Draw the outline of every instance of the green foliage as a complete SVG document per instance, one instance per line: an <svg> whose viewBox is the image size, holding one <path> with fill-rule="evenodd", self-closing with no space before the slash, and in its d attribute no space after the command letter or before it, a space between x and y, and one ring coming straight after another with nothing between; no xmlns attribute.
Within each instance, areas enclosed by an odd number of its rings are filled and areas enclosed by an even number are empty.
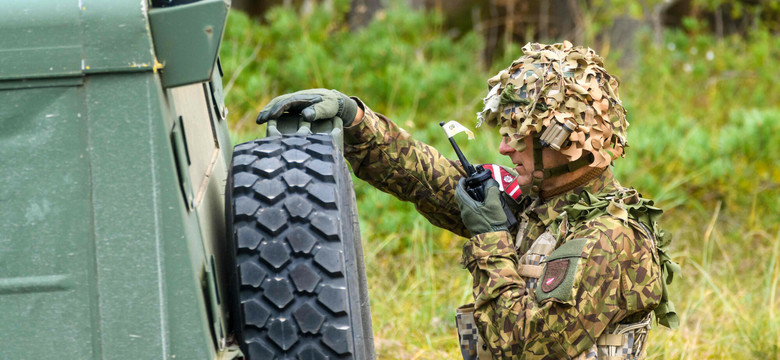
<svg viewBox="0 0 780 360"><path fill-rule="evenodd" d="M617 172L640 189L645 190L659 200L675 206L684 203L718 200L725 200L732 212L749 206L753 195L765 191L777 193L778 173L775 164L780 149L775 139L780 127L780 94L777 90L778 73L775 69L780 65L780 39L765 32L754 33L747 42L737 37L718 40L704 34L691 39L680 32L671 32L665 47L658 48L646 43L638 66L623 77L622 96L629 112L629 147L626 159L617 163ZM757 206L765 213L779 214L777 200L762 196ZM641 169L652 163L651 174L664 174L663 178L649 175Z"/></svg>
<svg viewBox="0 0 780 360"><path fill-rule="evenodd" d="M239 132L267 101L275 95L313 87L336 88L347 94L359 94L363 100L375 106L375 110L389 113L411 121L402 125L412 128L418 116L427 117L437 111L437 117L451 115L439 113L442 103L452 104L449 110L464 102L464 96L472 96L466 90L485 83L481 76L471 77L467 74L473 72L478 61L481 43L476 35L470 34L456 41L440 34L441 16L412 11L404 7L395 7L381 14L363 31L350 33L344 20L345 12L317 7L309 14L302 17L291 9L275 8L267 14L267 25L258 25L237 12L231 13L222 54L224 68L228 69L228 95L232 102L231 110L241 115L235 130Z"/></svg>
<svg viewBox="0 0 780 360"><path fill-rule="evenodd" d="M579 4L582 10L583 9L582 13L585 37L590 44L595 36L612 26L614 20L620 17L625 16L638 20L642 20L645 15L651 13L653 9L663 4L666 0L647 0L643 1L625 0L593 0Z"/></svg>
<svg viewBox="0 0 780 360"><path fill-rule="evenodd" d="M620 69L613 63L607 67L621 78L621 97L629 113L629 147L625 158L616 161L615 172L624 185L632 185L666 209L663 226L675 233L673 256L682 264L684 276L672 285L673 297L683 322L680 331L653 330L649 352L652 358L778 358L779 316L780 252L780 172L776 159L780 152L780 92L776 84L780 81L780 40L759 24L747 39L732 37L719 40L706 34L698 22L690 21L686 31L668 32L663 47L655 47L648 37L636 43L640 61L631 69ZM235 11L230 16L221 54L234 141L241 142L263 134L253 120L264 104L277 95L311 87L335 88L363 99L370 108L386 114L418 139L433 145L448 157L455 157L437 122L453 119L472 127L486 89L485 80L520 55L520 44L510 44L504 56L487 73L479 63L482 39L470 33L455 41L442 31L440 15L413 11L396 3L366 28L350 34L345 19L348 1L340 0L330 9L317 6L305 17L290 9L278 8L270 12L262 25ZM429 224L410 206L355 180L364 243L377 345L384 359L437 359L458 357L453 317L455 307L471 298L470 277L458 264L462 240ZM457 140L472 162L508 163L497 151L499 139L496 129L480 128L475 141ZM631 2L611 2L636 13Z"/></svg>

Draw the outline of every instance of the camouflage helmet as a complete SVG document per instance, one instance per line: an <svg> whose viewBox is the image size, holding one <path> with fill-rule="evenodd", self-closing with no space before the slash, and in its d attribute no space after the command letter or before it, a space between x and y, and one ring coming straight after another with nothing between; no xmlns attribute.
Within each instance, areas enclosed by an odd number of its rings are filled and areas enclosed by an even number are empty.
<svg viewBox="0 0 780 360"><path fill-rule="evenodd" d="M499 126L500 134L509 138L508 145L519 151L525 150L524 137L536 133L542 145L551 147L566 156L571 162L584 157L589 153L593 156L589 166L599 168L607 167L613 159L623 156L623 150L626 145L626 131L628 124L625 111L618 96L619 80L606 72L603 66L603 59L590 48L574 47L569 41L550 45L528 43L522 49L524 55L489 80L490 91L484 100L485 108L478 114L479 126L484 122L491 126Z"/></svg>

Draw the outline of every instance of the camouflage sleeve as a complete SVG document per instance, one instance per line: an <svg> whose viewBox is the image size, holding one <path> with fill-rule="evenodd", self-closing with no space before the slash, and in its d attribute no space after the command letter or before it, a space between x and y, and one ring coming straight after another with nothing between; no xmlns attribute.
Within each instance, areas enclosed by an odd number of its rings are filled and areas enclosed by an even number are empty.
<svg viewBox="0 0 780 360"><path fill-rule="evenodd" d="M631 228L593 220L568 234L566 241L577 240L584 245L572 265L576 266L572 284L562 288L563 296L545 298L539 302L542 284L556 284L544 276L533 291L526 289L525 283L516 271L517 259L509 233L501 232L482 234L471 239L464 245L463 264L472 273L475 304L475 318L479 329L494 356L500 359L528 358L548 358L552 359L573 357L592 347L601 333L609 326L625 318L634 306L627 305L627 295L634 290L634 301L641 297L647 300L637 305L646 312L653 307L654 300L648 300L647 292L659 295L646 270L654 267L648 241L637 241ZM624 278L633 278L636 286L620 282Z"/></svg>
<svg viewBox="0 0 780 360"><path fill-rule="evenodd" d="M377 188L402 200L412 202L420 213L434 225L443 228L461 236L468 237L469 233L462 223L457 202L453 196L458 180L466 174L459 162L446 159L433 147L413 139L410 135L383 115L375 113L361 103L365 115L361 121L344 129L345 155L356 176Z"/></svg>

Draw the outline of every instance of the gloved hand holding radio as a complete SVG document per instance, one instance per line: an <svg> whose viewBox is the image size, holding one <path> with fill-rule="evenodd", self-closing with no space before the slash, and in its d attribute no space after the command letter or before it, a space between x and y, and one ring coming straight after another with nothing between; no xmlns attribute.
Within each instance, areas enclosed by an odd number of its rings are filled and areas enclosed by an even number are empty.
<svg viewBox="0 0 780 360"><path fill-rule="evenodd" d="M460 209L463 222L473 236L485 233L499 231L507 231L507 216L502 206L499 187L497 182L491 178L483 184L484 201L480 202L472 198L466 191L466 178L461 178L458 183L455 194Z"/></svg>

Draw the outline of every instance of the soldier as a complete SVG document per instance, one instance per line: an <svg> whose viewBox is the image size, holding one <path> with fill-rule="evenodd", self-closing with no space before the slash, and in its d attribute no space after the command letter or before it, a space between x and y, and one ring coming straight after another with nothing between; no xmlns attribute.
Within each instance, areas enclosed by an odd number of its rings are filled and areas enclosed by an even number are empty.
<svg viewBox="0 0 780 360"><path fill-rule="evenodd" d="M464 170L459 162L448 160L432 147L415 140L386 117L372 111L356 98L350 98L334 90L316 89L280 96L267 105L258 117L259 124L287 113L300 114L307 122L336 117L345 119L344 135L345 155L358 177L400 199L413 202L417 210L433 224L468 238L463 248L462 264L473 276L474 303L463 306L456 311L461 350L465 359L644 359L645 344L653 312L660 324L674 328L679 323L665 287L680 269L665 252L671 238L656 223L662 211L632 189L620 186L609 167L612 161L624 156L628 123L618 95L619 80L605 71L602 60L593 50L564 43L550 45L528 44L523 47L523 56L488 81L490 89L478 121L497 126L503 138L498 151L510 158L515 167L494 170L494 178L483 185L484 201L473 200L464 190ZM501 198L518 221L510 228ZM519 185L523 196L507 192L514 185Z"/></svg>

